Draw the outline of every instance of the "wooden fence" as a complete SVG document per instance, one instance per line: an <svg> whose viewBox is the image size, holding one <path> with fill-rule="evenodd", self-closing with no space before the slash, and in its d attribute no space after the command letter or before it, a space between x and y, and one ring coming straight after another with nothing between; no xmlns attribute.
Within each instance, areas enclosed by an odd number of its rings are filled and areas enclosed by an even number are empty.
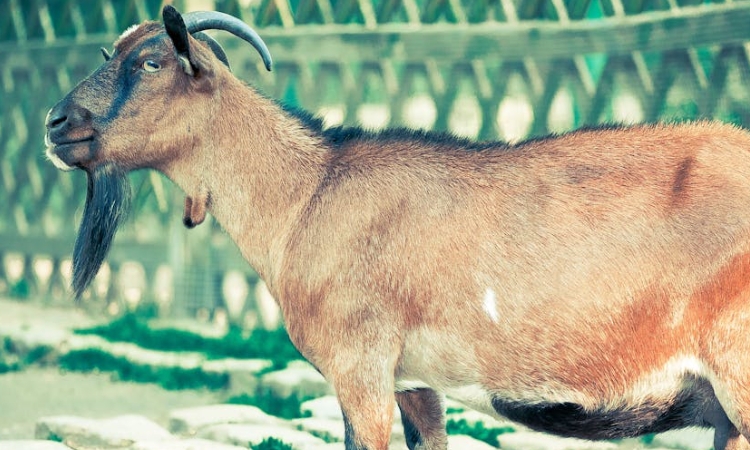
<svg viewBox="0 0 750 450"><path fill-rule="evenodd" d="M634 122L712 117L750 126L750 1L710 2L691 0L298 0L186 0L174 2L181 10L216 9L235 15L254 25L268 44L276 62L273 73L266 73L253 49L237 39L216 33L226 49L234 72L269 95L321 114L328 124L361 124L372 129L394 125L447 130L470 138L514 140L604 122ZM0 295L69 304L70 255L85 190L84 174L58 172L43 156L43 120L48 109L102 61L97 48L110 45L123 28L146 19L158 19L162 0L76 2L67 0L1 0L0 13L0 190ZM162 314L197 315L204 318L226 315L251 324L257 320L257 277L214 222L187 232L180 223L182 196L165 178L151 171L132 174L135 200L132 217L116 239L115 248L84 302L89 308L117 312L140 305Z"/></svg>

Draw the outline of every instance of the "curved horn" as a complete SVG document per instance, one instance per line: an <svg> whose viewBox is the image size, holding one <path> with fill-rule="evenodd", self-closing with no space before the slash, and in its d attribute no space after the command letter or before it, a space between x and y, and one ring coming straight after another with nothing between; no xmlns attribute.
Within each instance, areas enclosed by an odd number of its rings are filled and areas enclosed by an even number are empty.
<svg viewBox="0 0 750 450"><path fill-rule="evenodd" d="M212 11L197 11L183 14L182 16L189 34L209 29L215 29L227 31L248 42L256 49L262 58L266 69L270 72L272 64L272 59L269 51L265 44L258 34L248 25L239 19L224 13Z"/></svg>
<svg viewBox="0 0 750 450"><path fill-rule="evenodd" d="M193 37L206 43L216 56L226 67L231 69L229 64L228 59L222 47L217 41L207 34L202 32L197 32L193 34Z"/></svg>

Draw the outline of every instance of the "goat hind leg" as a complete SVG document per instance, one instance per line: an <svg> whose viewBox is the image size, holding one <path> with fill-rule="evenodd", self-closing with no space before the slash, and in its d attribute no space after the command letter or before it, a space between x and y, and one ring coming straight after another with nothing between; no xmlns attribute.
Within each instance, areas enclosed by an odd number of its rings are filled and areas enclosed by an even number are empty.
<svg viewBox="0 0 750 450"><path fill-rule="evenodd" d="M714 450L750 450L750 445L747 440L743 437L735 426L730 420L716 398L714 398L712 402L707 406L704 415L704 421L714 427Z"/></svg>
<svg viewBox="0 0 750 450"><path fill-rule="evenodd" d="M447 438L442 403L438 393L430 389L417 389L408 391L396 393L396 400L401 412L401 419L403 424L406 441L409 450L447 450Z"/></svg>

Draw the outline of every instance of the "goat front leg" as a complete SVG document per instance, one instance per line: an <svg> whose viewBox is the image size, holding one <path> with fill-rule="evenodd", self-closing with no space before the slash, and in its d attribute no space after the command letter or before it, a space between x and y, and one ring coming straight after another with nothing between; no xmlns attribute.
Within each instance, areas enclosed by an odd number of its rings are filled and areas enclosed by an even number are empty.
<svg viewBox="0 0 750 450"><path fill-rule="evenodd" d="M387 450L389 446L395 406L395 367L398 356L398 347L386 337L393 334L382 332L369 333L363 328L328 342L336 342L327 352L330 358L320 365L321 372L332 385L335 391L344 416L346 450Z"/></svg>
<svg viewBox="0 0 750 450"><path fill-rule="evenodd" d="M387 450L389 446L395 405L394 393L395 383L392 365L387 362L391 355L385 355L381 358L364 358L353 355L346 364L350 365L347 370L326 374L334 388L344 416L346 450ZM356 367L350 367L353 361Z"/></svg>
<svg viewBox="0 0 750 450"><path fill-rule="evenodd" d="M407 445L410 450L447 450L447 439L442 402L438 393L431 389L417 389L408 391L396 393L396 400L400 410Z"/></svg>
<svg viewBox="0 0 750 450"><path fill-rule="evenodd" d="M344 417L345 433L345 450L388 450L393 422L393 414L395 405L393 391L381 386L374 386L372 376L368 368L363 367L361 373L351 373L338 377L333 382Z"/></svg>

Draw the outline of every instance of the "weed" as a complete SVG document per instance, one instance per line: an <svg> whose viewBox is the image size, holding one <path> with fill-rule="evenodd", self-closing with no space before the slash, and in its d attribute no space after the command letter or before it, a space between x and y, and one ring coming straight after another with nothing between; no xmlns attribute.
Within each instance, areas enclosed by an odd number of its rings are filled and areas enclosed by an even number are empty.
<svg viewBox="0 0 750 450"><path fill-rule="evenodd" d="M499 444L496 437L502 434L515 432L514 428L508 426L487 428L482 422L477 422L471 425L464 419L455 420L453 419L448 419L446 429L448 434L455 435L468 435L478 440L493 446L497 447Z"/></svg>
<svg viewBox="0 0 750 450"><path fill-rule="evenodd" d="M207 337L187 331L171 329L151 329L147 322L132 314L127 314L109 324L75 331L80 334L95 334L110 341L129 342L149 349L167 351L187 351L204 353L209 359L226 358L250 359L255 358L271 359L275 368L283 368L289 360L303 359L283 329L270 331L261 329L254 330L248 335L237 329L232 329L224 336L220 338Z"/></svg>
<svg viewBox="0 0 750 450"><path fill-rule="evenodd" d="M242 404L256 406L268 414L287 419L299 418L303 417L300 410L301 403L314 397L301 398L295 395L284 399L276 397L269 391L264 389L258 389L254 395L242 394L229 398L225 403L236 404Z"/></svg>
<svg viewBox="0 0 750 450"><path fill-rule="evenodd" d="M84 372L98 371L115 373L120 380L155 383L169 390L200 389L208 389L213 390L224 389L228 383L228 375L205 372L199 368L163 367L158 367L134 363L124 358L115 356L98 349L84 349L72 351L62 356L59 361L59 366L66 370Z"/></svg>
<svg viewBox="0 0 750 450"><path fill-rule="evenodd" d="M270 438L264 439L261 443L249 446L253 450L295 450L291 445L287 444L280 440L275 438Z"/></svg>

